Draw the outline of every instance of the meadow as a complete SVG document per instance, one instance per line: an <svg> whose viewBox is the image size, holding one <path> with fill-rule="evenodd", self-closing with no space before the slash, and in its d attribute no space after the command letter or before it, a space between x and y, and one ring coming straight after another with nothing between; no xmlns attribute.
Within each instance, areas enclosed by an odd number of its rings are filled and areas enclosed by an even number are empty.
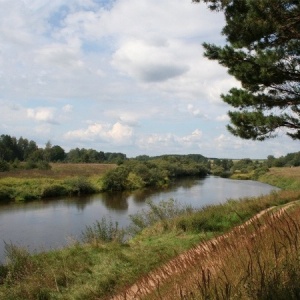
<svg viewBox="0 0 300 300"><path fill-rule="evenodd" d="M208 206L198 210L188 207L183 207L171 199L158 204L148 203L148 209L132 216L130 226L125 229L119 229L117 224L105 219L100 220L90 227L83 229L82 241L75 241L66 248L32 255L25 250L10 244L6 245L8 262L0 267L0 299L112 299L132 299L132 293L141 293L138 299L288 299L299 299L299 250L299 227L300 211L298 201L300 197L299 181L300 177L300 168L293 168L292 174L289 168L273 169L262 177L263 182L284 182L284 190L262 197L231 200L221 205Z"/></svg>
<svg viewBox="0 0 300 300"><path fill-rule="evenodd" d="M20 201L37 200L43 198L47 198L59 196L68 196L93 193L99 192L101 188L101 178L107 171L116 167L116 164L101 164L57 163L51 163L51 169L47 170L31 169L17 169L6 172L0 172L0 201Z"/></svg>

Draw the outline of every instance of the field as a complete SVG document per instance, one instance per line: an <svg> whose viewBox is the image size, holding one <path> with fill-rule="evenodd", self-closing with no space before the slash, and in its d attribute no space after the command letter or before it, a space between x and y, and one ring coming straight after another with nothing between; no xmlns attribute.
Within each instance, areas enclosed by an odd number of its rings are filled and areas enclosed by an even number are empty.
<svg viewBox="0 0 300 300"><path fill-rule="evenodd" d="M116 165L112 164L95 164L97 163L89 164L84 164L80 163L76 164L68 163L51 163L51 170L41 170L35 169L27 170L19 169L8 172L0 172L0 179L8 177L15 178L41 178L62 179L68 177L74 177L79 176L86 177L99 176L103 175L106 171L116 167Z"/></svg>
<svg viewBox="0 0 300 300"><path fill-rule="evenodd" d="M22 201L37 200L42 198L46 198L62 196L67 196L93 193L101 191L101 178L105 172L117 166L113 164L65 164L53 163L50 170L44 170L32 169L28 170L20 169L7 172L0 172L0 201Z"/></svg>

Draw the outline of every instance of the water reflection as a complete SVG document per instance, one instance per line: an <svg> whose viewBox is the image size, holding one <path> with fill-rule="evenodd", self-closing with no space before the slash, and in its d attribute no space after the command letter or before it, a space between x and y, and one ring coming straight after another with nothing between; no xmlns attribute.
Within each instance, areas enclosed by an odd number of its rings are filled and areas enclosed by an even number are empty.
<svg viewBox="0 0 300 300"><path fill-rule="evenodd" d="M105 192L107 193L103 193L97 197L101 196L102 203L110 210L119 211L127 211L128 209L128 198L130 195L130 193L128 192Z"/></svg>
<svg viewBox="0 0 300 300"><path fill-rule="evenodd" d="M238 198L248 196L257 196L270 193L275 187L251 181L238 181L214 177L208 177L204 179L189 178L178 181L168 188L161 190L151 190L135 191L131 193L127 192L103 193L95 195L82 197L75 197L64 199L47 200L25 203L0 204L0 261L4 260L4 241L27 247L31 251L43 249L57 248L66 244L69 237L79 238L85 227L94 224L96 220L109 216L121 226L126 226L130 223L129 216L136 213L147 206L145 202L150 199L156 203L162 200L175 199L177 202L197 207L223 202L230 198Z"/></svg>

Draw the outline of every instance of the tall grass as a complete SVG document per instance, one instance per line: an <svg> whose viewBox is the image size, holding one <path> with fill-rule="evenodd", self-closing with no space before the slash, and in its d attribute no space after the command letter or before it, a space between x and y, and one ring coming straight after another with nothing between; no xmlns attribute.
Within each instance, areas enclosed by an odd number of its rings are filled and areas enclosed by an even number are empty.
<svg viewBox="0 0 300 300"><path fill-rule="evenodd" d="M257 299L270 300L299 299L300 295L299 281L300 277L300 206L298 204L292 208L288 206L282 209L270 211L259 217L253 219L244 225L236 228L228 234L219 237L211 241L200 244L195 248L174 259L158 270L151 273L137 284L134 290L139 292L134 293L130 289L126 295L129 299L134 296L139 299L197 299L201 300L212 299ZM122 297L115 299L125 299L125 292Z"/></svg>

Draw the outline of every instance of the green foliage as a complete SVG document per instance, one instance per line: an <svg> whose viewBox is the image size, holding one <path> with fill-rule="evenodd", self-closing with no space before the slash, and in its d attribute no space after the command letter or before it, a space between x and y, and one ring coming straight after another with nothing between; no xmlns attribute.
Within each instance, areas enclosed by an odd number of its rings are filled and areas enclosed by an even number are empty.
<svg viewBox="0 0 300 300"><path fill-rule="evenodd" d="M51 165L46 161L38 161L37 164L37 169L42 170L49 170L51 169Z"/></svg>
<svg viewBox="0 0 300 300"><path fill-rule="evenodd" d="M268 156L267 163L268 167L295 167L300 166L300 152L295 152L297 153L289 153L285 156L282 156L278 158L276 158L273 156Z"/></svg>
<svg viewBox="0 0 300 300"><path fill-rule="evenodd" d="M9 164L5 161L4 160L0 160L0 172L4 172L9 171L10 167L9 169Z"/></svg>
<svg viewBox="0 0 300 300"><path fill-rule="evenodd" d="M53 184L44 186L41 193L41 198L47 198L54 197L65 196L69 194L69 192L65 185L59 184L55 184L55 183Z"/></svg>
<svg viewBox="0 0 300 300"><path fill-rule="evenodd" d="M65 153L64 149L58 145L52 146L50 141L47 142L44 149L38 147L34 141L29 141L21 137L18 139L9 135L0 135L0 161L11 162L17 160L21 162L28 162L26 168L29 169L35 168L34 164L41 161L50 162L60 162L83 163L113 163L122 164L127 159L125 154L121 153L110 153L112 152L105 153L102 151L98 151L91 149L78 148L69 150L69 153ZM16 163L14 167L18 167Z"/></svg>
<svg viewBox="0 0 300 300"><path fill-rule="evenodd" d="M140 159L139 160L133 159L128 160L116 168L107 172L102 179L102 191L112 191L131 190L141 188L154 187L158 187L160 188L169 185L172 179L184 176L204 176L208 174L208 171L202 162L200 163L192 159L185 156L165 156L165 157L146 160L146 158Z"/></svg>
<svg viewBox="0 0 300 300"><path fill-rule="evenodd" d="M5 187L1 187L0 190L0 201L7 201L11 200L12 196L12 189L9 187L3 186Z"/></svg>
<svg viewBox="0 0 300 300"><path fill-rule="evenodd" d="M92 225L94 226L86 226L85 230L82 234L82 239L85 243L96 244L102 243L105 242L117 242L121 243L123 241L125 233L124 230L118 228L118 222L113 223L111 219L107 220L105 217L101 217L103 218Z"/></svg>
<svg viewBox="0 0 300 300"><path fill-rule="evenodd" d="M8 283L20 280L24 277L29 274L32 266L32 260L30 259L30 255L28 251L22 248L16 246L12 244L7 244L6 242L5 247L5 253L9 263L5 271L3 272L7 274L5 281Z"/></svg>
<svg viewBox="0 0 300 300"><path fill-rule="evenodd" d="M121 166L120 166L115 169L108 171L104 176L102 180L102 189L105 191L121 191L126 189L127 183L127 177L129 174L129 169L123 166L123 165Z"/></svg>
<svg viewBox="0 0 300 300"><path fill-rule="evenodd" d="M71 178L64 181L64 183L67 187L67 188L69 195L78 195L91 194L96 192L96 189L88 179L84 177L74 177L76 178Z"/></svg>
<svg viewBox="0 0 300 300"><path fill-rule="evenodd" d="M146 228L154 225L156 223L160 221L165 229L172 227L172 222L171 220L178 216L187 214L193 212L192 208L187 206L185 207L181 206L178 202L173 199L169 199L168 201L161 201L156 204L151 201L147 201L147 208L142 210L136 214L130 215L131 224L128 229L128 230L131 235L135 235Z"/></svg>
<svg viewBox="0 0 300 300"><path fill-rule="evenodd" d="M228 68L228 72L241 82L242 88L232 88L227 95L221 95L222 100L238 110L228 112L232 123L227 126L231 133L245 139L263 140L275 136L280 128L287 128L286 133L294 139L300 139L300 111L299 107L300 101L299 85L300 79L299 75L300 55L300 29L299 24L300 6L299 1L291 0L276 1L272 0L244 0L238 1L228 0L192 0L196 2L206 2L211 10L224 11L226 22L222 32L226 37L228 43L224 46L218 46L204 42L205 56L212 60L216 60L223 66Z"/></svg>

